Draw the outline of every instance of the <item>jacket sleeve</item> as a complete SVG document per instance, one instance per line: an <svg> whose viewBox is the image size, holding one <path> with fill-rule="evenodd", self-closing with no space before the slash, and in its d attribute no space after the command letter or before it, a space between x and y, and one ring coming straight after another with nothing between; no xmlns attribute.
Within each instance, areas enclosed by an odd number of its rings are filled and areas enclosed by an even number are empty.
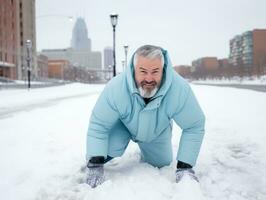
<svg viewBox="0 0 266 200"><path fill-rule="evenodd" d="M179 143L179 147L176 159L183 162L187 163L193 166L195 165L199 153L203 138L205 130L204 131L205 122L205 118L204 114L199 105L193 92L189 86L188 91L184 101L181 108L177 110L173 117L174 121L179 125L182 130L182 134Z"/></svg>
<svg viewBox="0 0 266 200"><path fill-rule="evenodd" d="M90 119L89 127L87 133L87 138L86 157L87 161L90 157L95 156L102 156L107 157L108 149L108 139L110 132L111 129L116 122L119 118L119 114L113 102L114 102L113 96L111 95L112 89L108 83L107 85L101 94L96 103L93 109Z"/></svg>

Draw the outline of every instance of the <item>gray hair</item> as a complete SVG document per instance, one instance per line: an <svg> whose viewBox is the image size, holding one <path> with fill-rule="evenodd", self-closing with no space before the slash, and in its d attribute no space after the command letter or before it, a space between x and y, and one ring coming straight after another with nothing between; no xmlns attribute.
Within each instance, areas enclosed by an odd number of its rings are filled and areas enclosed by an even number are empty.
<svg viewBox="0 0 266 200"><path fill-rule="evenodd" d="M140 47L136 50L136 51L134 55L134 59L133 62L134 66L136 66L137 60L139 56L145 57L151 59L157 59L155 58L161 59L162 63L162 68L164 65L164 57L162 52L162 48L157 46L149 45L145 45Z"/></svg>

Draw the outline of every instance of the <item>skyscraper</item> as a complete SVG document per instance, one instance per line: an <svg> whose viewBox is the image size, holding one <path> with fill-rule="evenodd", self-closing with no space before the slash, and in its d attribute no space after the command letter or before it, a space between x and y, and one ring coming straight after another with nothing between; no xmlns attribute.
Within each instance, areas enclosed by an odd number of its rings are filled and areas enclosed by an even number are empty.
<svg viewBox="0 0 266 200"><path fill-rule="evenodd" d="M88 37L88 32L86 24L84 19L80 17L79 17L76 22L73 29L71 42L71 46L74 50L79 51L91 51L91 41Z"/></svg>
<svg viewBox="0 0 266 200"><path fill-rule="evenodd" d="M103 68L102 67L102 61L101 52L97 51L91 51L91 39L88 38L88 32L86 24L84 19L80 17L79 17L76 22L73 29L72 33L71 46L70 48L60 49L50 49L42 50L42 54L46 55L49 59L64 59L69 61L72 65L85 68L98 70Z"/></svg>
<svg viewBox="0 0 266 200"><path fill-rule="evenodd" d="M7 0L0 0L1 9L0 10L0 77L5 77L15 79L16 77L16 56L18 47L17 44L17 39L16 37L17 29L15 25L17 20L16 5L15 3Z"/></svg>

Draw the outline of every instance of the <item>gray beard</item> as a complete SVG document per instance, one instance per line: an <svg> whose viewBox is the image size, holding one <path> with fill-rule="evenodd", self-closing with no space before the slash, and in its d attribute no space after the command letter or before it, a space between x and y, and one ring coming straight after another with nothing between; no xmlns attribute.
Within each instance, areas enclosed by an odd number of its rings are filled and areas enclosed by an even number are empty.
<svg viewBox="0 0 266 200"><path fill-rule="evenodd" d="M154 96L158 90L158 87L155 87L152 91L148 91L144 89L141 87L138 88L138 89L140 93L140 95L144 98L150 98Z"/></svg>

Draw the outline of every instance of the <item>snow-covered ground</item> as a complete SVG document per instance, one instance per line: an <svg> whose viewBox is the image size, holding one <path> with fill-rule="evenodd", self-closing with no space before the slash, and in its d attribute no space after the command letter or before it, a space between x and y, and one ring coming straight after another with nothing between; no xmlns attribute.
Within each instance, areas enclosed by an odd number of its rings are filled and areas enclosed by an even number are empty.
<svg viewBox="0 0 266 200"><path fill-rule="evenodd" d="M227 84L248 85L266 85L266 75L265 75L258 78L259 77L233 77L229 79L228 78L216 79L209 79L203 80L191 81L194 83L211 84Z"/></svg>
<svg viewBox="0 0 266 200"><path fill-rule="evenodd" d="M68 200L72 199L97 200L104 199L115 200L122 199L133 200L146 198L156 200L176 199L199 200L194 185L186 179L179 184L175 184L175 162L170 166L160 169L154 168L148 164L139 162L140 154L136 144L131 143L123 157L115 159L106 165L105 169L107 181L102 185L94 189L89 188L84 182L85 175L84 173L86 132L91 111L104 85L92 85L73 84L58 87L29 90L7 90L0 91L0 195L2 200L48 200L63 199ZM191 85L207 117L206 126L206 133L201 152L195 170L200 180L200 187L205 199L226 200L224 199L239 200L245 199L252 200L266 200L266 144L266 93L228 88ZM173 136L173 145L174 157L178 146L178 141L180 134L180 129L175 125Z"/></svg>

